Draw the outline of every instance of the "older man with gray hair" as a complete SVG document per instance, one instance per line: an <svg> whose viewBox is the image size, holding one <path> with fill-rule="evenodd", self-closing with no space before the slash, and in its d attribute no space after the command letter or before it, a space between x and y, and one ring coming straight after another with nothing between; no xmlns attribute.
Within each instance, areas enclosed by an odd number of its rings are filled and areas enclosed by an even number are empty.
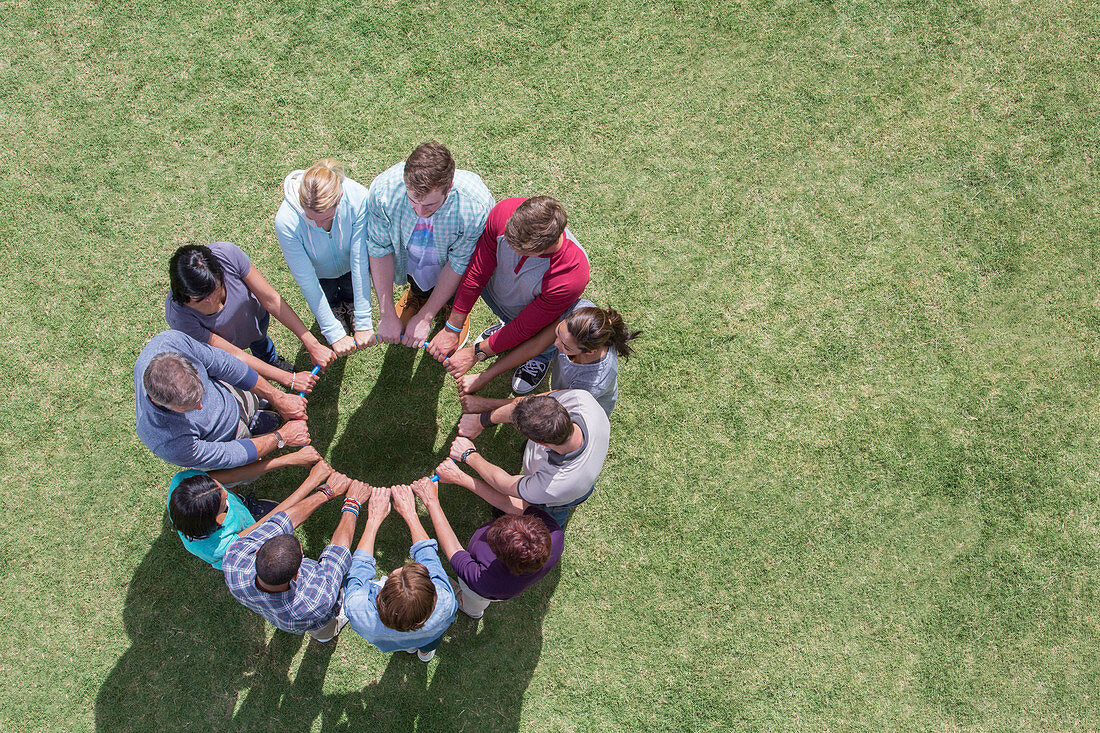
<svg viewBox="0 0 1100 733"><path fill-rule="evenodd" d="M205 470L232 468L251 463L278 448L307 445L310 441L305 419L305 398L277 390L243 362L225 352L201 343L179 331L169 330L156 335L139 354L134 371L137 434L142 442L161 459L178 466ZM276 411L264 409L268 405Z"/></svg>

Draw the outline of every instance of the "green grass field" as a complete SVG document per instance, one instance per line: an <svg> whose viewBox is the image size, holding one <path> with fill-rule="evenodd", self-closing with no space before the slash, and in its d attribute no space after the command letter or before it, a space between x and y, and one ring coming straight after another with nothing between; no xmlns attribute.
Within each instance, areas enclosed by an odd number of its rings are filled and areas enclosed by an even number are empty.
<svg viewBox="0 0 1100 733"><path fill-rule="evenodd" d="M1 432L0 729L130 731L1094 730L1100 727L1100 417L1100 248L1100 5L1088 2L686 2L362 2L40 3L0 0L0 326L5 425ZM334 156L364 185L426 138L440 140L499 197L548 193L562 200L594 267L588 295L646 331L622 373L610 456L594 496L573 517L561 569L522 598L494 607L479 624L459 615L433 663L380 654L349 630L332 646L276 632L229 597L219 574L184 552L163 511L169 468L135 438L132 371L136 353L163 325L168 256L182 242L235 241L303 316L309 312L284 264L271 227L286 172ZM382 347L357 354L324 375L310 411L315 443L338 469L380 484L422 476L444 454L460 410L453 381L418 351ZM486 506L452 486L443 501L461 537L489 517ZM403 562L409 536L394 516L381 530L378 554L383 569ZM330 536L337 508L324 508L298 534L315 557ZM506 427L490 440L490 456L516 470L521 441ZM294 468L258 481L259 493L283 497L305 474ZM286 330L272 329L277 344L304 363Z"/></svg>

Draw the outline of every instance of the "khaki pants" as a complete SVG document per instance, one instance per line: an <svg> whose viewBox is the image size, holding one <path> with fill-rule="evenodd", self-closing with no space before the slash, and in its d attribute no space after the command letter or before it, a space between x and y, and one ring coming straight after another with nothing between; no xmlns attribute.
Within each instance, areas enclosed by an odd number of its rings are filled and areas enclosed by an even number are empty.
<svg viewBox="0 0 1100 733"><path fill-rule="evenodd" d="M500 602L492 599L487 599L473 592L461 578L457 578L457 582L460 590L460 605L463 611L468 615L476 617L481 616L492 602Z"/></svg>
<svg viewBox="0 0 1100 733"><path fill-rule="evenodd" d="M251 392L240 389L219 379L220 384L227 388L237 401L239 409L239 420L235 439L247 439L252 437L249 427L257 412L261 409L261 399Z"/></svg>

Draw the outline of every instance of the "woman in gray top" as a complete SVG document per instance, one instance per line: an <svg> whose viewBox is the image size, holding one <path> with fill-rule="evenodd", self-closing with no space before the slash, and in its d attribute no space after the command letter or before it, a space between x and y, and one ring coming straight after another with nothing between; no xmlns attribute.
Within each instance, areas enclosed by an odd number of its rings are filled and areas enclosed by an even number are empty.
<svg viewBox="0 0 1100 733"><path fill-rule="evenodd" d="M498 375L510 370L539 355L552 344L557 350L552 367L551 388L555 390L582 389L592 394L610 417L618 396L617 378L619 358L628 358L632 350L628 342L640 335L641 331L630 331L615 310L596 307L591 301L580 299L557 321L532 338L502 356L486 370L476 374L467 374L457 380L460 394L474 394Z"/></svg>

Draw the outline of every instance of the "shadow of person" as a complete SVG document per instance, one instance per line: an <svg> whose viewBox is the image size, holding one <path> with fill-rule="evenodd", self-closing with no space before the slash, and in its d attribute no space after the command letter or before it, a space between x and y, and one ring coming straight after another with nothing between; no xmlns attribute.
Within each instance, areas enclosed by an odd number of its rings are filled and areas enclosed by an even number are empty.
<svg viewBox="0 0 1100 733"><path fill-rule="evenodd" d="M248 685L253 658L265 654L264 620L239 605L228 592L221 573L185 551L164 513L161 533L139 565L129 585L122 617L131 645L109 673L95 700L96 729L105 732L136 730L220 730L230 728L239 690Z"/></svg>
<svg viewBox="0 0 1100 733"><path fill-rule="evenodd" d="M309 731L323 706L323 684L329 663L336 647L336 642L319 643L306 635L300 636L276 631L262 659L256 664L252 678L254 682L233 719L233 730L254 730ZM302 645L306 644L305 651L292 682L290 678L290 666L293 658Z"/></svg>

